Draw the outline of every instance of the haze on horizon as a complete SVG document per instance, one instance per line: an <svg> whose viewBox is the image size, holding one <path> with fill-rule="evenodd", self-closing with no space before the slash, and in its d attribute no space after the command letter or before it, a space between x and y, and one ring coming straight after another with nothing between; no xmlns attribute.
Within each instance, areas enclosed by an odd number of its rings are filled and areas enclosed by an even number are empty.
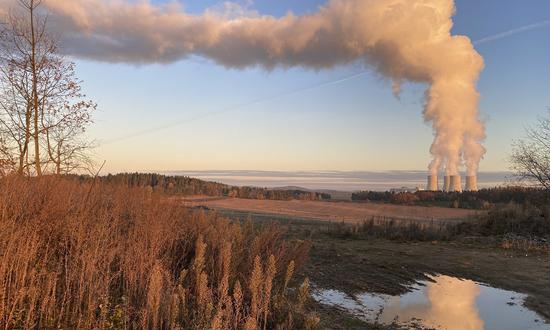
<svg viewBox="0 0 550 330"><path fill-rule="evenodd" d="M432 130L422 119L424 84L403 82L399 98L394 97L390 80L354 61L338 65L311 69L300 66L267 70L257 66L236 69L224 67L208 59L193 55L187 58L161 64L119 60L114 63L76 56L77 72L84 81L84 90L100 104L90 136L101 142L95 156L108 160L103 172L241 169L268 170L425 170L430 160L428 148L433 139ZM546 88L550 82L550 69L544 62L550 43L549 24L536 24L550 20L550 4L542 0L532 1L527 5L516 1L493 1L457 0L452 35L466 35L473 41L481 41L474 46L484 59L485 67L476 86L481 95L479 111L486 128L487 139L484 144L488 151L480 166L480 171L502 171L507 169L507 158L512 140L522 136L524 128L545 112L550 100ZM260 0L229 4L221 1L189 1L178 1L189 14L200 15L205 12L221 12L231 16L263 14L282 18L290 10L297 15L316 12L325 1L297 2ZM164 6L166 1L151 1L151 6Z"/></svg>

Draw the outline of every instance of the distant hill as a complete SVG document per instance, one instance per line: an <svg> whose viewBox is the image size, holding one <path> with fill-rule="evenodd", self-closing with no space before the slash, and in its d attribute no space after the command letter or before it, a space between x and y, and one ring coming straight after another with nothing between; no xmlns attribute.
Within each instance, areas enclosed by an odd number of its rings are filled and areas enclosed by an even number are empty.
<svg viewBox="0 0 550 330"><path fill-rule="evenodd" d="M293 190L306 191L310 192L314 190L310 190L310 189L298 186L284 186L280 187L274 187L270 189L284 191L289 190Z"/></svg>
<svg viewBox="0 0 550 330"><path fill-rule="evenodd" d="M327 194L331 196L330 200L351 200L352 198L352 192L350 191L343 191L327 189L320 189L314 190L298 186L284 186L280 187L275 187L271 189L276 190L285 191L292 190L312 192L323 194Z"/></svg>

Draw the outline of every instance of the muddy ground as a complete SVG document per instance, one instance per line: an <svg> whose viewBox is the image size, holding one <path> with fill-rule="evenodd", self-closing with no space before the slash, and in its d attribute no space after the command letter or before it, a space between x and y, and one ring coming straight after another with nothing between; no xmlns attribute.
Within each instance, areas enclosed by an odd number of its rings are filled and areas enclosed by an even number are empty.
<svg viewBox="0 0 550 330"><path fill-rule="evenodd" d="M301 219L283 218L279 216L270 217L265 215L252 216L259 221L275 221L286 227L288 239L304 239L311 240L312 246L309 259L301 275L306 276L319 288L330 288L339 290L351 295L366 291L376 293L396 295L407 292L409 286L419 280L427 280L426 274L440 274L474 280L495 287L527 294L525 305L550 321L550 254L546 252L531 253L517 250L505 250L493 239L470 238L445 242L403 242L371 238L340 238L328 230L326 223ZM312 302L312 308L320 313L322 329L337 329L390 328L362 322L339 310ZM231 213L232 218L238 214ZM247 214L242 212L241 218Z"/></svg>
<svg viewBox="0 0 550 330"><path fill-rule="evenodd" d="M546 254L532 254L516 251L512 251L475 244L445 242L431 243L401 243L381 239L365 240L356 240L336 239L328 237L314 237L309 261L303 273L321 288L334 288L350 294L367 291L395 295L405 293L408 286L421 279L426 279L425 274L442 274L482 282L495 287L527 294L526 306L550 320L550 256Z"/></svg>

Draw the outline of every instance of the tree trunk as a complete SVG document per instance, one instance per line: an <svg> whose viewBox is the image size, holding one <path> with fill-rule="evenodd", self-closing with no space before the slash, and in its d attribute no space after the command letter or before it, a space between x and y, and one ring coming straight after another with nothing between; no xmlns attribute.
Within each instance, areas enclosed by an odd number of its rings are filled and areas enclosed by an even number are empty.
<svg viewBox="0 0 550 330"><path fill-rule="evenodd" d="M24 147L20 149L19 159L19 163L17 171L18 176L19 175L23 175L23 172L25 167L25 163L26 155L28 147L28 139L26 139L25 142Z"/></svg>
<svg viewBox="0 0 550 330"><path fill-rule="evenodd" d="M29 167L28 160L28 156L29 144L31 136L30 126L31 124L31 116L32 108L28 102L25 117L25 138L23 147L19 156L19 161L18 174L21 175L23 174L25 167Z"/></svg>
<svg viewBox="0 0 550 330"><path fill-rule="evenodd" d="M41 176L42 174L40 158L39 133L39 111L38 88L38 78L36 58L36 40L34 22L34 0L31 0L30 6L30 10L31 40L31 45L32 49L31 56L32 82L32 102L34 113L34 119L33 117L34 125L34 141L35 161L36 175Z"/></svg>
<svg viewBox="0 0 550 330"><path fill-rule="evenodd" d="M59 175L61 174L61 142L60 144L59 142L57 151L56 168L56 174Z"/></svg>

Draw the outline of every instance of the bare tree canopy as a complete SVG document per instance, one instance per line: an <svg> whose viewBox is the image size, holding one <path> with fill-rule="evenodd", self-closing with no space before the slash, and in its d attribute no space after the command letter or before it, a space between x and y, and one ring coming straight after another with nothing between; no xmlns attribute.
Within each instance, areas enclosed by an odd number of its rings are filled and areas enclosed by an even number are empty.
<svg viewBox="0 0 550 330"><path fill-rule="evenodd" d="M19 6L13 9L6 20L0 26L0 165L4 172L13 171L20 174L69 173L90 163L88 151L92 145L83 135L91 120L90 114L97 107L93 101L87 100L81 89L81 81L76 77L74 64L59 53L59 41L48 33L47 17L39 15L40 0L19 0Z"/></svg>
<svg viewBox="0 0 550 330"><path fill-rule="evenodd" d="M516 177L520 180L537 185L545 189L550 190L550 108L547 117L540 117L536 125L526 129L526 137L514 142L511 158L511 167L514 171Z"/></svg>

